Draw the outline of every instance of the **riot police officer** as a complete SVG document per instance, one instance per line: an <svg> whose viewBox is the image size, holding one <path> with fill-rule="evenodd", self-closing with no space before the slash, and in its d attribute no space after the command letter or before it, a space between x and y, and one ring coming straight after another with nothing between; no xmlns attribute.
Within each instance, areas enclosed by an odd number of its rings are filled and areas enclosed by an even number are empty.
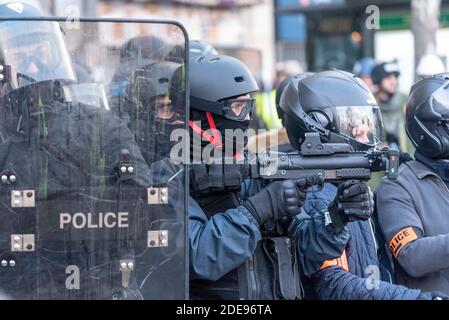
<svg viewBox="0 0 449 320"><path fill-rule="evenodd" d="M1 61L2 79L0 87L0 97L2 104L3 114L1 118L2 142L9 143L8 137L18 134L29 140L37 133L38 142L47 144L49 153L57 147L60 148L58 155L72 159L79 168L83 167L82 162L88 160L83 157L74 159L69 156L84 148L89 148L89 144L76 143L70 144L61 142L71 128L67 126L70 121L76 121L77 125L84 125L86 130L78 135L94 138L90 133L95 129L93 123L89 119L98 116L107 123L97 134L105 137L100 148L104 154L98 156L103 157L107 169L113 171L121 152L113 152L124 145L122 141L127 141L131 157L138 163L143 164L141 154L136 144L126 137L130 130L125 130L119 135L111 133L117 128L123 127L123 123L105 109L77 104L67 92L71 85L78 83L73 69L60 26L57 22L43 21L4 21L0 24L1 42ZM41 12L26 3L13 2L13 5L5 4L0 7L0 15L10 17L23 17L42 16ZM79 113L63 111L69 102L71 110L79 108ZM58 181L63 182L64 177L58 177ZM72 132L72 140L77 138ZM146 180L144 172L141 179ZM74 115L72 120L69 115Z"/></svg>
<svg viewBox="0 0 449 320"><path fill-rule="evenodd" d="M449 240L449 226L447 216L447 209L449 201L448 187L449 132L448 128L449 96L448 86L449 82L449 74L439 74L417 82L411 89L406 108L406 129L408 136L416 148L415 160L402 164L399 170L399 178L395 181L383 180L379 186L377 193L378 220L383 234L388 244L389 250L394 261L397 281L402 284L424 290L437 290L449 294L449 265L447 252Z"/></svg>
<svg viewBox="0 0 449 320"><path fill-rule="evenodd" d="M8 198L12 207L4 206L1 210L7 210L8 216L4 215L0 232L2 239L12 239L1 243L0 254L1 260L14 260L14 268L1 274L1 288L7 294L19 299L80 298L106 299L111 298L115 290L120 291L119 260L125 258L132 259L133 248L122 240L130 235L126 232L114 238L117 242L109 242L111 230L126 225L138 225L137 215L125 205L132 203L141 203L141 198L136 191L151 184L148 168L131 133L121 121L106 109L83 104L72 100L69 87L77 82L61 27L56 21L42 20L19 20L23 17L42 17L42 12L25 3L13 2L0 5L0 16L19 19L0 21L0 105L2 109L0 120L0 163L2 182L0 186L0 195L4 204ZM65 284L67 265L76 265L80 273L91 280L75 292L69 291ZM21 245L14 247L9 241L20 241L22 234L32 238L26 246L27 254L16 254ZM108 221L104 221L105 214L93 214L93 207L96 211L109 210ZM120 205L127 212L123 215L116 211ZM120 216L126 216L127 223L117 221ZM90 267L90 263L101 267L95 270ZM24 199L33 202L25 206ZM110 277L109 270L114 270L115 274ZM121 194L123 190L128 190L127 195ZM128 165L122 167L123 159ZM98 276L99 271L105 276Z"/></svg>
<svg viewBox="0 0 449 320"><path fill-rule="evenodd" d="M426 293L379 280L381 271L376 249L378 248L370 218L373 212L373 196L366 182L346 181L337 185L325 183L321 191L308 194L304 204L299 228L310 228L309 223L324 224L329 232L340 233L348 230L351 236L340 258L325 261L318 272L313 271L311 261L316 265L321 261L315 257L308 258L309 254L316 255L315 243L311 243L308 247L301 247L305 263L304 271L307 281L307 293L310 298L346 300L365 299L431 299L445 295L434 293ZM352 151L365 151L376 146L382 139L383 134L382 121L376 101L365 83L358 77L350 73L337 70L331 70L314 74L304 78L294 77L283 91L280 101L284 123L292 145L295 149L299 148L307 132L318 132L322 142L350 144Z"/></svg>
<svg viewBox="0 0 449 320"><path fill-rule="evenodd" d="M246 66L236 58L220 55L209 55L190 61L190 86L192 146L192 160L200 154L203 161L192 165L190 171L190 192L192 200L189 208L191 299L299 299L303 296L301 283L297 244L300 238L291 236L285 228L299 212L306 195L307 186L322 182L320 177L305 179L278 181L265 185L249 178L248 168L245 163L246 152L242 151L246 142L226 135L226 130L239 129L243 131L248 128L253 110L254 101L249 94L258 90L257 84ZM326 252L323 260L339 256L347 240L347 234L329 235L321 229L300 233L304 242L317 241ZM340 240L340 248L329 247L327 236L332 237L332 243ZM212 145L215 152L213 157L202 151ZM229 164L225 160L230 158L236 161ZM200 139L199 148L195 144L195 139ZM210 162L217 159L224 161Z"/></svg>
<svg viewBox="0 0 449 320"><path fill-rule="evenodd" d="M177 108L171 98L175 93L169 92L177 89L171 90L172 79L176 70L180 65L176 63L168 61L156 61L137 68L130 75L120 112L122 119L127 119L128 126L134 134L144 157L149 164L169 156L170 150L173 144L169 143L171 134L174 130L183 128L185 124L184 118L185 114L184 110ZM126 112L126 118L122 114Z"/></svg>

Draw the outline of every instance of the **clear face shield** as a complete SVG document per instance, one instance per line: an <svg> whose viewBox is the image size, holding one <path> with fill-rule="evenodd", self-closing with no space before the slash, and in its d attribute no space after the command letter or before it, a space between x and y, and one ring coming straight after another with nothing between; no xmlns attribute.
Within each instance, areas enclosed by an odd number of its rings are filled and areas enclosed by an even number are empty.
<svg viewBox="0 0 449 320"><path fill-rule="evenodd" d="M430 113L426 116L422 114L421 117L423 118L427 118L431 120L443 121L445 123L449 123L449 91L448 86L446 83L437 90L432 94L432 100ZM419 112L419 110L416 111Z"/></svg>
<svg viewBox="0 0 449 320"><path fill-rule="evenodd" d="M416 110L414 114L417 119L421 122L436 123L443 128L445 133L449 136L449 85L445 82L441 87L434 91L431 96L430 105L425 103L421 104Z"/></svg>
<svg viewBox="0 0 449 320"><path fill-rule="evenodd" d="M362 144L368 145L373 147L382 142L384 133L381 115L379 108L376 106L341 106L336 108L337 121L336 122L338 131L343 135Z"/></svg>
<svg viewBox="0 0 449 320"><path fill-rule="evenodd" d="M53 21L5 21L0 24L0 46L2 53L2 62L4 77L3 82L10 85L4 85L0 94L2 96L13 90L20 88L35 82L62 79L72 81L76 80L75 74L72 68L69 56L62 34L59 24Z"/></svg>
<svg viewBox="0 0 449 320"><path fill-rule="evenodd" d="M173 101L163 96L154 105L138 103L138 90L134 99L107 99L105 91L111 83L120 61L121 48L138 36L150 48L148 54L156 53L157 49L150 46L152 37L163 36L166 52L177 46L185 49L172 58L182 64L187 64L186 50L188 39L183 27L169 21L104 20L99 19L79 20L79 27L73 28L62 18L43 20L0 20L0 63L4 77L0 84L0 162L2 186L0 196L2 223L0 227L0 255L4 272L0 273L1 293L8 298L25 300L40 299L92 299L154 299L168 300L188 298L188 206L186 195L189 191L184 134L187 130L188 68L181 69L182 74L170 82L174 87ZM171 120L178 113L181 130L174 141L162 129L172 132L171 126L156 127L156 118ZM76 83L70 56L81 80L85 70L87 82ZM159 72L147 74L150 80L162 79ZM179 148L171 152L173 143Z"/></svg>

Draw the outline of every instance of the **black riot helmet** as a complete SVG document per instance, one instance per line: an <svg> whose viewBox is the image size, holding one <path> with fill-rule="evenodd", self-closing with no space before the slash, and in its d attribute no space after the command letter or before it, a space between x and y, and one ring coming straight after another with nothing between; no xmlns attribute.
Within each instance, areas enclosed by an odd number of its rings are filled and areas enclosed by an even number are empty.
<svg viewBox="0 0 449 320"><path fill-rule="evenodd" d="M146 35L133 38L129 40L123 44L120 50L120 63L127 61L148 61L163 60L169 53L169 48L165 42L161 38L151 35Z"/></svg>
<svg viewBox="0 0 449 320"><path fill-rule="evenodd" d="M127 85L126 95L128 99L135 100L145 104L149 103L156 98L162 96L169 96L170 84L175 72L180 65L177 63L169 61L156 61L137 68L132 72L128 86Z"/></svg>
<svg viewBox="0 0 449 320"><path fill-rule="evenodd" d="M406 108L406 131L408 136L418 151L427 157L437 159L449 159L449 73L443 73L422 80L415 84L411 89Z"/></svg>
<svg viewBox="0 0 449 320"><path fill-rule="evenodd" d="M259 90L256 81L247 67L239 60L235 58L223 55L208 55L197 59L190 59L189 63L190 81L190 93L191 119L190 126L193 131L198 133L211 143L220 148L233 145L232 149L235 151L241 151L247 141L242 144L224 140L224 144L217 136L209 137L205 130L219 131L221 136L225 136L226 129L239 129L246 130L249 126L252 112L254 109L255 100L251 98L240 98L240 97ZM197 120L201 122L201 128L196 124Z"/></svg>
<svg viewBox="0 0 449 320"><path fill-rule="evenodd" d="M355 151L367 150L383 140L383 128L380 112L374 97L364 82L357 76L348 72L333 69L308 76L301 80L293 78L284 89L280 101L280 107L284 113L285 126L292 146L299 149L307 132L318 132L322 142L339 143L349 143Z"/></svg>
<svg viewBox="0 0 449 320"><path fill-rule="evenodd" d="M254 92L259 90L257 83L248 68L239 60L230 56L220 55L208 55L195 60L190 60L190 77L191 81L190 88L191 104L192 108L203 111L207 111L219 115L223 115L223 105L221 101L246 94Z"/></svg>
<svg viewBox="0 0 449 320"><path fill-rule="evenodd" d="M230 108L229 102L234 98L259 90L257 83L250 71L240 60L229 56L221 55L209 55L196 59L190 60L190 100L191 108L200 111L207 112L233 120L239 121L239 115L235 115Z"/></svg>
<svg viewBox="0 0 449 320"><path fill-rule="evenodd" d="M291 77L287 77L282 81L281 82L276 89L275 101L276 109L278 117L279 118L281 119L283 124L284 124L284 113L280 106L280 102L282 94L287 85L292 81L298 81L304 78L313 74L315 74L311 72L303 72L305 73L300 73Z"/></svg>
<svg viewBox="0 0 449 320"><path fill-rule="evenodd" d="M60 26L56 21L2 20L0 24L0 98L13 91L31 85L35 88L38 83L59 81L73 83L76 79L69 55ZM26 18L39 17L43 15L40 10L26 3L18 2L0 4L0 18Z"/></svg>
<svg viewBox="0 0 449 320"><path fill-rule="evenodd" d="M152 62L159 61L169 58L170 61L175 61L173 56L177 53L170 52L170 48L163 40L156 36L152 35L147 35L145 36L141 36L130 39L123 44L120 49L120 56L119 63L112 78L112 82L119 84L127 81L131 73L138 68L151 64ZM120 89L112 95L117 95L117 92L122 93Z"/></svg>

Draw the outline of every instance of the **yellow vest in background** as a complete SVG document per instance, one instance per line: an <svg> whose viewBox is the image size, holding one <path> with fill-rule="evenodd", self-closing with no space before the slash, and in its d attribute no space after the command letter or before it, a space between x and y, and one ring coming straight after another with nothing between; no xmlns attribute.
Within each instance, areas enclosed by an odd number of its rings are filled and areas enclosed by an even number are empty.
<svg viewBox="0 0 449 320"><path fill-rule="evenodd" d="M256 102L255 111L257 117L261 118L265 125L266 129L278 129L282 127L281 119L278 118L275 102L276 90L273 90L269 92L264 92L264 91L256 93L254 97Z"/></svg>

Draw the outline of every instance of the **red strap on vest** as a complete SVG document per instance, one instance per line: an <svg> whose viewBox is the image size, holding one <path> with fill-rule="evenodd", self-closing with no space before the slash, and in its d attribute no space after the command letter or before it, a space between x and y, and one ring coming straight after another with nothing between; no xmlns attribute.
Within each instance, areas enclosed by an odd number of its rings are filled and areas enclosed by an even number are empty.
<svg viewBox="0 0 449 320"><path fill-rule="evenodd" d="M211 113L206 111L206 115L211 132L212 130L212 135L198 127L192 120L189 121L189 125L192 129L195 132L203 137L212 144L218 149L222 149L223 147L221 136L217 129L216 130L216 125ZM244 156L240 153L237 153L233 155L233 157L239 160L243 160Z"/></svg>
<svg viewBox="0 0 449 320"><path fill-rule="evenodd" d="M192 129L195 132L203 137L217 148L221 149L223 148L222 144L221 137L217 129L211 113L206 111L206 115L211 132L212 130L212 135L198 127L192 120L189 121L189 125Z"/></svg>

